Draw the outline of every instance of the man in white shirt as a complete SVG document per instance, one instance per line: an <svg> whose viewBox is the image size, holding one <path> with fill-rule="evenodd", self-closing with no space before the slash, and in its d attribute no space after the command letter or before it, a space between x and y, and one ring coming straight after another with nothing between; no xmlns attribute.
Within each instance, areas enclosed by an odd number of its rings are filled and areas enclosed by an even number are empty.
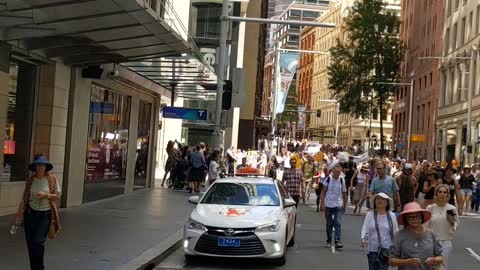
<svg viewBox="0 0 480 270"><path fill-rule="evenodd" d="M322 211L325 211L327 239L325 247L330 248L332 245L332 235L333 227L335 227L335 248L339 249L343 248L341 241L341 222L342 214L345 213L347 205L347 188L345 183L345 179L341 176L342 171L342 167L337 164L332 169L332 173L323 183L324 187L321 194L322 207Z"/></svg>

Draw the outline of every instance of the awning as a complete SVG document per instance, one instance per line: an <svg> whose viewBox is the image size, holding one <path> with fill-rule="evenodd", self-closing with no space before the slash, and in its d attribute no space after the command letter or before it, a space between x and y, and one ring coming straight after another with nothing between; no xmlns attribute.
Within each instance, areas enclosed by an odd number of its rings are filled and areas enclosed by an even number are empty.
<svg viewBox="0 0 480 270"><path fill-rule="evenodd" d="M178 56L191 51L189 43L167 25L156 11L155 12L145 0L0 0L0 40L8 42L29 52L43 55L49 58L61 58L66 65L81 66L108 63L134 62L143 60L168 56Z"/></svg>
<svg viewBox="0 0 480 270"><path fill-rule="evenodd" d="M163 57L123 63L121 65L157 83L170 90L175 89L175 96L191 99L213 100L216 96L216 89L217 77L208 66L191 56L184 55L180 57Z"/></svg>

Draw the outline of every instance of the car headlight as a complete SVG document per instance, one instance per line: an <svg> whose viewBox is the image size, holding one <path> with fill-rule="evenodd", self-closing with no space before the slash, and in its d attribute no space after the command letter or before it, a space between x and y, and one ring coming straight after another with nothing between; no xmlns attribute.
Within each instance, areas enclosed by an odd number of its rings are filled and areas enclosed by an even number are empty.
<svg viewBox="0 0 480 270"><path fill-rule="evenodd" d="M273 223L261 226L256 229L255 232L277 232L280 228L280 221L278 221Z"/></svg>
<svg viewBox="0 0 480 270"><path fill-rule="evenodd" d="M205 225L194 220L189 218L186 223L185 225L187 229L194 230L196 230L207 231L207 230Z"/></svg>

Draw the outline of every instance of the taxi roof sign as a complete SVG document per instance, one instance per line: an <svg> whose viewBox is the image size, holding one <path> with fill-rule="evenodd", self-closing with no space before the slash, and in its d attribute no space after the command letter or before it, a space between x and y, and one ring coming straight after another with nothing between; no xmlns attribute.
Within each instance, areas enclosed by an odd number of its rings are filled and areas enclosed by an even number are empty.
<svg viewBox="0 0 480 270"><path fill-rule="evenodd" d="M263 174L259 171L261 170L248 166L246 167L238 168L235 174L238 176L263 176Z"/></svg>

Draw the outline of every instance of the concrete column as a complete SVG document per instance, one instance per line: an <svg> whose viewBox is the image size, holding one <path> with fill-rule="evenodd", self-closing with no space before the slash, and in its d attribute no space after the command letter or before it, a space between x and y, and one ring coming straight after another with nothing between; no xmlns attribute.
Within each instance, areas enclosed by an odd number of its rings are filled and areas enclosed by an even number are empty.
<svg viewBox="0 0 480 270"><path fill-rule="evenodd" d="M148 166L147 179L147 187L155 188L155 176L157 164L156 158L158 154L158 146L159 124L160 97L156 97L152 105L152 113L151 132L149 144Z"/></svg>
<svg viewBox="0 0 480 270"><path fill-rule="evenodd" d="M445 128L442 129L441 147L441 154L440 152L441 157L441 161L447 160L446 159L447 138L448 139L447 129Z"/></svg>
<svg viewBox="0 0 480 270"><path fill-rule="evenodd" d="M85 176L86 150L88 129L91 86L91 80L81 79L81 70L72 67L72 73L69 92L69 101L66 133L67 137L65 151L65 165L63 189L62 200L62 206L67 207L82 205L83 200L83 196Z"/></svg>
<svg viewBox="0 0 480 270"><path fill-rule="evenodd" d="M131 98L130 124L129 125L128 141L127 164L125 186L125 193L132 192L134 183L135 172L136 156L137 143L138 131L138 119L140 99L136 95Z"/></svg>
<svg viewBox="0 0 480 270"><path fill-rule="evenodd" d="M456 131L457 137L456 144L455 155L455 159L458 161L460 161L461 156L463 155L462 148L462 125L458 126L457 125Z"/></svg>
<svg viewBox="0 0 480 270"><path fill-rule="evenodd" d="M54 167L52 173L56 175L58 181L62 184L65 158L65 147L70 83L70 68L60 63L55 64L43 65L39 67L40 76L38 100L37 117L35 123L35 130L34 153L45 153Z"/></svg>

